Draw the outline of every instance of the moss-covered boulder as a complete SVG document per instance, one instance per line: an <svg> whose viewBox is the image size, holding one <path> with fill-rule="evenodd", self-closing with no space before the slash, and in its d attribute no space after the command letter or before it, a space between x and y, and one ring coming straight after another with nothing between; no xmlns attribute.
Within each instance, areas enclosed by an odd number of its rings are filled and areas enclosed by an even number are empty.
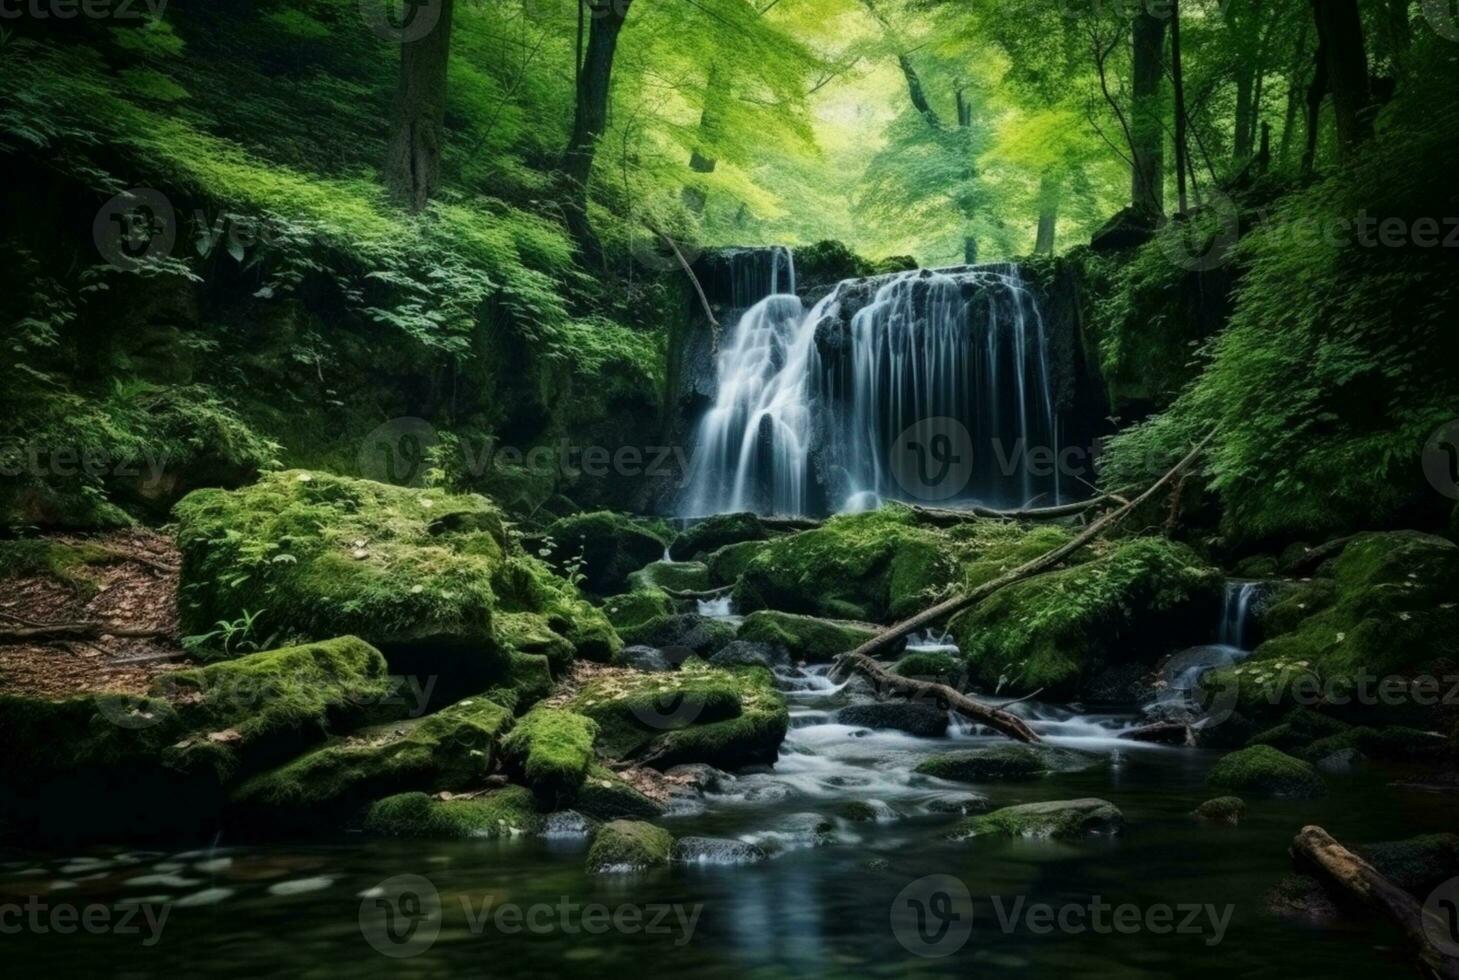
<svg viewBox="0 0 1459 980"><path fill-rule="evenodd" d="M1459 547L1445 538L1408 531L1359 534L1310 581L1283 594L1263 616L1265 639L1244 664L1208 675L1202 682L1216 689L1237 692L1236 709L1249 717L1270 719L1287 712L1292 704L1319 705L1329 715L1354 724L1371 726L1398 725L1446 731L1443 677L1459 657Z"/></svg>
<svg viewBox="0 0 1459 980"><path fill-rule="evenodd" d="M1424 834L1407 839L1359 845L1354 850L1395 884L1424 900L1439 885L1459 875L1459 836L1452 833Z"/></svg>
<svg viewBox="0 0 1459 980"><path fill-rule="evenodd" d="M631 591L651 589L665 590L669 592L702 592L710 589L710 580L707 566L703 562L691 561L661 561L651 563L628 577L628 585Z"/></svg>
<svg viewBox="0 0 1459 980"><path fill-rule="evenodd" d="M700 762L724 769L774 762L788 727L788 711L781 695L775 690L770 672L761 668L712 668L693 658L672 674L623 672L584 684L567 707L594 720L600 727L597 747L610 758L640 760L661 770L685 763Z"/></svg>
<svg viewBox="0 0 1459 980"><path fill-rule="evenodd" d="M947 836L957 840L988 836L1073 840L1091 837L1107 837L1121 833L1124 826L1123 813L1110 802L1095 797L1075 800L1033 803L1009 807L970 817L957 823Z"/></svg>
<svg viewBox="0 0 1459 980"><path fill-rule="evenodd" d="M411 792L391 796L373 803L367 810L363 825L366 832L382 836L428 839L462 839L507 837L540 832L543 821L530 791L522 787L511 786L478 796L454 799L441 799L422 792Z"/></svg>
<svg viewBox="0 0 1459 980"><path fill-rule="evenodd" d="M724 546L709 554L705 560L712 586L718 587L735 584L754 558L768 546L765 541L746 541L740 543Z"/></svg>
<svg viewBox="0 0 1459 980"><path fill-rule="evenodd" d="M482 697L467 699L426 717L365 728L247 781L232 794L233 807L240 813L239 825L250 831L271 828L330 830L370 801L410 790L438 791L461 790L479 786L494 769L502 737L513 721L510 710Z"/></svg>
<svg viewBox="0 0 1459 980"><path fill-rule="evenodd" d="M607 511L575 515L557 520L545 529L544 548L555 567L562 571L572 570L582 575L586 588L599 595L607 595L623 591L631 574L664 556L667 543L665 537L627 516Z"/></svg>
<svg viewBox="0 0 1459 980"><path fill-rule="evenodd" d="M252 654L233 660L161 674L146 696L101 693L59 700L0 694L0 738L9 749L0 759L1 809L9 826L49 836L91 835L142 836L155 832L198 830L214 822L227 785L369 721L404 714L411 708L390 678L381 652L355 637L344 638Z"/></svg>
<svg viewBox="0 0 1459 980"><path fill-rule="evenodd" d="M622 820L616 820L602 826L595 835L586 860L587 871L592 874L607 874L639 871L668 866L673 849L675 839L668 831L645 822Z"/></svg>
<svg viewBox="0 0 1459 980"><path fill-rule="evenodd" d="M184 631L197 635L212 632L219 623L251 618L255 635L280 634L316 638L352 633L382 649L399 672L434 674L461 693L475 693L500 678L507 668L507 652L517 644L561 662L566 648L545 634L556 633L584 655L607 660L620 643L605 617L507 535L498 509L485 497L412 489L300 470L268 474L256 483L235 491L199 490L182 499L175 507L182 561L180 611ZM497 613L521 614L498 624Z"/></svg>
<svg viewBox="0 0 1459 980"><path fill-rule="evenodd" d="M774 609L823 617L882 622L916 611L961 578L959 565L943 533L919 525L911 509L891 506L870 513L832 517L821 527L769 541L743 570L733 595L741 610Z"/></svg>
<svg viewBox="0 0 1459 980"><path fill-rule="evenodd" d="M1325 789L1322 779L1313 766L1269 746L1258 745L1231 753L1220 759L1207 775L1207 783L1212 786L1257 796L1299 798L1312 798L1324 795Z"/></svg>
<svg viewBox="0 0 1459 980"><path fill-rule="evenodd" d="M502 745L504 761L509 772L531 789L538 800L550 809L575 795L594 760L593 743L598 731L598 725L590 719L569 711L538 706L520 719Z"/></svg>
<svg viewBox="0 0 1459 980"><path fill-rule="evenodd" d="M1160 538L1140 538L1119 542L1085 564L1042 574L1002 589L952 620L949 627L978 685L1011 693L1028 693L1042 688L1048 697L1073 699L1109 666L1124 663L1153 663L1162 654L1207 638L1217 607L1221 577L1185 546Z"/></svg>
<svg viewBox="0 0 1459 980"><path fill-rule="evenodd" d="M734 513L713 516L695 524L680 533L670 549L670 556L677 561L701 560L721 548L745 542L764 541L769 535L759 517L752 513Z"/></svg>
<svg viewBox="0 0 1459 980"><path fill-rule="evenodd" d="M934 704L916 703L897 701L887 701L853 705L842 708L836 713L836 721L840 724L877 729L890 729L925 738L940 737L946 734L948 723L948 712Z"/></svg>
<svg viewBox="0 0 1459 980"><path fill-rule="evenodd" d="M692 613L681 613L654 618L637 625L623 628L621 634L624 641L633 645L648 646L663 650L672 648L682 656L692 654L705 659L720 651L736 638L736 628L728 622Z"/></svg>
<svg viewBox="0 0 1459 980"><path fill-rule="evenodd" d="M586 777L577 790L571 803L572 809L594 819L608 821L622 818L649 819L662 815L665 807L636 789L616 774L602 765L595 763L588 770Z"/></svg>
<svg viewBox="0 0 1459 980"><path fill-rule="evenodd" d="M1239 796L1222 796L1205 801L1194 810L1196 816L1208 822L1235 825L1246 815L1246 804Z"/></svg>
<svg viewBox="0 0 1459 980"><path fill-rule="evenodd" d="M604 600L602 609L615 629L621 634L647 625L650 621L664 619L673 614L675 606L671 597L661 589L649 588L612 596Z"/></svg>
<svg viewBox="0 0 1459 980"><path fill-rule="evenodd" d="M1090 760L1068 751L1042 746L1007 744L984 749L964 750L936 754L925 759L914 768L915 773L961 782L1007 781L1034 779L1054 771L1074 771L1091 765Z"/></svg>
<svg viewBox="0 0 1459 980"><path fill-rule="evenodd" d="M742 641L767 644L785 649L794 659L817 663L828 662L840 654L848 652L878 635L879 631L876 627L863 623L833 620L766 610L749 614L739 628L737 636ZM905 639L898 641L897 647L905 647Z"/></svg>
<svg viewBox="0 0 1459 980"><path fill-rule="evenodd" d="M900 676L947 684L956 688L961 686L961 681L965 679L967 669L962 658L949 653L933 651L915 651L901 658L890 668L891 672Z"/></svg>

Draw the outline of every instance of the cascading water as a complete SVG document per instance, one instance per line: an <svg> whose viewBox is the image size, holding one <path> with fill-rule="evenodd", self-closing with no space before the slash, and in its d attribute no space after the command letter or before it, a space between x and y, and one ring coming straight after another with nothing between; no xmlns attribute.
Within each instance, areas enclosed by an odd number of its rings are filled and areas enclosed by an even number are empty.
<svg viewBox="0 0 1459 980"><path fill-rule="evenodd" d="M1058 472L1059 430L1045 324L1037 303L1014 265L998 265L940 271L920 270L872 280L845 280L808 312L795 294L773 293L752 304L726 333L718 356L716 397L697 427L692 472L678 508L685 517L744 510L792 515L866 508L887 500L1021 504L1039 497L1058 503L1065 494ZM956 465L933 495L907 477L907 441L925 425L934 426L933 443L953 429ZM736 299L749 297L758 286L794 286L793 266L763 259L756 277L734 285ZM1041 451L1042 465L1029 465Z"/></svg>
<svg viewBox="0 0 1459 980"><path fill-rule="evenodd" d="M1222 615L1218 637L1218 643L1235 647L1243 650L1247 649L1246 642L1247 626L1250 618L1253 600L1258 594L1262 586L1261 582L1251 581L1230 580L1225 586Z"/></svg>

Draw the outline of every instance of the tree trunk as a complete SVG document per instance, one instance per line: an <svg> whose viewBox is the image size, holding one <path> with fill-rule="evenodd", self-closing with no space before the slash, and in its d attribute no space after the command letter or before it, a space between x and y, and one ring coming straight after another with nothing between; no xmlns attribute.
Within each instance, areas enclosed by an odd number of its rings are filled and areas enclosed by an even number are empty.
<svg viewBox="0 0 1459 980"><path fill-rule="evenodd" d="M1187 142L1187 121L1183 77L1182 54L1178 0L1171 0L1171 59L1175 106L1175 148L1179 213L1183 214L1188 211L1187 176L1188 147Z"/></svg>
<svg viewBox="0 0 1459 980"><path fill-rule="evenodd" d="M1320 47L1325 53L1327 81L1332 98L1340 151L1347 160L1352 158L1360 144L1372 135L1371 105L1372 101L1361 17L1356 0L1312 0Z"/></svg>
<svg viewBox="0 0 1459 980"><path fill-rule="evenodd" d="M964 265L975 265L978 260L979 246L976 237L971 235L965 235L963 242Z"/></svg>
<svg viewBox="0 0 1459 980"><path fill-rule="evenodd" d="M1385 9L1380 17L1380 24L1387 53L1392 62L1395 74L1400 82L1407 76L1408 62L1412 44L1412 29L1409 17L1409 0L1387 0Z"/></svg>
<svg viewBox="0 0 1459 980"><path fill-rule="evenodd" d="M588 187L598 141L606 127L614 56L619 35L624 25L632 0L582 0L588 6L591 20L583 64L577 85L575 115L570 137L564 153L561 171L567 183L564 211L569 230L585 260L592 266L602 265L602 252L588 217Z"/></svg>
<svg viewBox="0 0 1459 980"><path fill-rule="evenodd" d="M1238 69L1236 81L1236 95L1235 120L1233 138L1233 157L1238 166L1250 157L1252 152L1251 127L1254 80L1254 68L1243 63Z"/></svg>
<svg viewBox="0 0 1459 980"><path fill-rule="evenodd" d="M690 169L697 173L707 174L715 171L717 164L713 148L719 138L719 119L722 102L724 81L723 74L717 63L711 63L705 87L697 140L698 145L692 150L689 163ZM707 201L707 194L704 189L693 185L683 187L682 198L686 207L697 214L702 213Z"/></svg>
<svg viewBox="0 0 1459 980"><path fill-rule="evenodd" d="M1306 177L1313 173L1321 119L1321 107L1328 90L1328 63L1325 45L1320 35L1314 57L1314 73L1306 93L1306 125L1304 154L1301 163L1301 174Z"/></svg>
<svg viewBox="0 0 1459 980"><path fill-rule="evenodd" d="M1055 246L1058 212L1060 201L1060 188L1058 179L1045 172L1041 177L1038 199L1039 203L1039 213L1034 253L1038 255L1053 255Z"/></svg>
<svg viewBox="0 0 1459 980"><path fill-rule="evenodd" d="M424 36L401 44L401 65L384 170L387 189L391 197L415 213L424 208L439 185L440 160L443 143L450 33L452 24L453 0L441 0L438 21Z"/></svg>
<svg viewBox="0 0 1459 980"><path fill-rule="evenodd" d="M1164 74L1164 47L1166 19L1143 9L1133 20L1133 89L1131 111L1132 167L1132 204L1138 210L1157 217L1164 214L1164 166L1161 94Z"/></svg>

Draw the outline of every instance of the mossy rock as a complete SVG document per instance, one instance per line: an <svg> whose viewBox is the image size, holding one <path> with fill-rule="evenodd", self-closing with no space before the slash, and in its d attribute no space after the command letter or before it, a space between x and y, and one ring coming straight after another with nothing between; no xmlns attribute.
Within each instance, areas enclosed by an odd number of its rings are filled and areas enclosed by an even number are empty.
<svg viewBox="0 0 1459 980"><path fill-rule="evenodd" d="M680 613L654 618L635 626L623 628L621 634L625 642L632 645L648 646L660 649L673 648L684 653L707 658L720 651L736 638L736 628L728 622L692 613Z"/></svg>
<svg viewBox="0 0 1459 980"><path fill-rule="evenodd" d="M89 836L100 834L129 838L168 832L201 832L215 821L227 784L279 763L325 740L331 734L407 711L379 651L354 636L247 655L234 660L158 675L148 695L95 694L59 700L0 694L0 737L10 749L0 761L0 780L10 790L0 808L5 823L40 836Z"/></svg>
<svg viewBox="0 0 1459 980"><path fill-rule="evenodd" d="M1339 735L1351 727L1345 723L1307 708L1298 707L1291 710L1280 724L1259 732L1249 739L1248 745L1268 745L1286 752L1294 752L1304 749L1314 742Z"/></svg>
<svg viewBox="0 0 1459 980"><path fill-rule="evenodd" d="M1356 726L1307 744L1298 754L1309 761L1317 762L1335 753L1352 750L1364 756L1387 761L1399 761L1430 758L1454 754L1455 747L1453 743L1427 731L1399 726L1382 727Z"/></svg>
<svg viewBox="0 0 1459 980"><path fill-rule="evenodd" d="M454 704L430 716L363 729L346 738L312 751L273 770L246 781L232 796L233 805L246 816L241 825L252 831L267 823L272 828L328 830L370 801L410 790L464 790L479 785L495 767L500 740L513 721L510 710L479 696Z"/></svg>
<svg viewBox="0 0 1459 980"><path fill-rule="evenodd" d="M718 587L735 584L749 565L768 545L763 541L747 541L736 544L726 545L711 553L705 560L712 586Z"/></svg>
<svg viewBox="0 0 1459 980"><path fill-rule="evenodd" d="M724 769L774 762L788 727L789 715L783 698L774 687L770 672L761 668L712 668L693 658L675 672L626 675L589 682L577 694L567 707L595 720L600 727L598 748L612 759L641 759L661 770L685 763L700 762Z"/></svg>
<svg viewBox="0 0 1459 980"><path fill-rule="evenodd" d="M537 810L531 792L523 787L511 786L476 797L442 800L420 792L399 794L377 801L368 808L363 825L366 832L382 836L427 839L485 839L538 833L544 820Z"/></svg>
<svg viewBox="0 0 1459 980"><path fill-rule="evenodd" d="M764 610L749 614L739 628L737 638L743 641L782 647L795 659L816 663L826 663L843 653L848 652L880 634L876 627L861 623L823 619L801 615ZM905 639L900 639L894 649L905 646Z"/></svg>
<svg viewBox="0 0 1459 980"><path fill-rule="evenodd" d="M724 547L749 542L764 541L769 535L759 517L752 513L734 513L717 515L697 523L681 532L670 549L670 556L678 562L699 560Z"/></svg>
<svg viewBox="0 0 1459 980"><path fill-rule="evenodd" d="M916 611L961 579L961 570L944 534L919 525L911 509L893 505L867 514L835 516L818 528L771 540L747 564L733 592L738 608L748 611L766 609L867 622L885 622Z"/></svg>
<svg viewBox="0 0 1459 980"><path fill-rule="evenodd" d="M908 654L900 659L890 668L891 672L900 676L943 683L958 687L960 681L964 679L967 671L964 661L959 657L943 652L922 651Z"/></svg>
<svg viewBox="0 0 1459 980"><path fill-rule="evenodd" d="M1269 746L1257 745L1231 753L1221 758L1207 776L1208 785L1258 796L1300 798L1313 798L1325 795L1325 787L1321 777L1313 766Z"/></svg>
<svg viewBox="0 0 1459 980"><path fill-rule="evenodd" d="M1135 538L1110 546L1105 553L1084 564L1039 575L1004 588L952 620L949 627L979 686L1020 694L1042 689L1052 698L1078 698L1083 687L1110 666L1125 663L1153 663L1162 654L1205 638L1216 612L1221 586L1220 573L1201 562L1189 548L1162 538Z"/></svg>
<svg viewBox="0 0 1459 980"><path fill-rule="evenodd" d="M545 547L553 564L560 570L580 562L586 588L600 596L623 591L631 574L664 556L667 540L626 515L603 511L563 517L549 525L545 531Z"/></svg>
<svg viewBox="0 0 1459 980"><path fill-rule="evenodd" d="M628 577L628 586L631 591L640 591L650 589L667 590L673 592L702 592L710 589L710 579L707 566L703 562L691 561L660 561L651 563Z"/></svg>
<svg viewBox="0 0 1459 980"><path fill-rule="evenodd" d="M652 621L666 618L673 614L675 606L671 597L661 589L651 588L615 595L604 600L602 608L615 629L621 632L628 632L645 626Z"/></svg>
<svg viewBox="0 0 1459 980"><path fill-rule="evenodd" d="M668 831L642 821L615 820L602 826L595 835L586 860L587 871L591 874L607 874L639 871L668 866L675 840Z"/></svg>
<svg viewBox="0 0 1459 980"><path fill-rule="evenodd" d="M1124 824L1123 813L1110 802L1095 797L1075 800L1032 803L1004 808L962 820L947 834L951 839L962 840L977 837L1006 837L1071 840L1093 837L1106 837L1121 834Z"/></svg>
<svg viewBox="0 0 1459 980"><path fill-rule="evenodd" d="M532 790L539 801L550 809L575 795L594 760L593 745L599 726L591 719L566 710L537 707L520 719L502 745L503 757L508 771Z"/></svg>
<svg viewBox="0 0 1459 980"><path fill-rule="evenodd" d="M1329 711L1347 721L1368 726L1403 725L1420 728L1443 727L1442 684L1424 693L1396 691L1396 696L1385 695L1380 681L1398 685L1404 677L1419 683L1446 674L1445 666L1459 659L1459 547L1441 537L1408 531L1360 534L1320 570L1322 576L1279 599L1262 622L1267 638L1245 663L1211 679L1212 684L1238 684L1238 707L1244 714L1273 716L1295 700L1319 697L1331 702Z"/></svg>
<svg viewBox="0 0 1459 980"><path fill-rule="evenodd" d="M1455 877L1459 877L1459 836L1452 833L1439 833L1418 836L1402 840L1359 845L1353 849L1395 884L1425 900L1436 887Z"/></svg>
<svg viewBox="0 0 1459 980"><path fill-rule="evenodd" d="M932 703L918 703L902 701L885 701L851 705L840 709L835 715L837 723L860 727L897 730L917 737L932 738L945 736L948 724L947 710Z"/></svg>
<svg viewBox="0 0 1459 980"><path fill-rule="evenodd" d="M623 818L650 819L662 815L665 807L641 793L613 772L600 764L593 763L571 803L573 809L591 818L607 821Z"/></svg>
<svg viewBox="0 0 1459 980"><path fill-rule="evenodd" d="M86 543L69 543L51 539L21 539L17 540L0 540L0 579L39 577L52 579L88 596L95 592L97 584L96 568L116 562L117 558L101 547Z"/></svg>
<svg viewBox="0 0 1459 980"><path fill-rule="evenodd" d="M943 779L964 782L1010 781L1035 779L1053 771L1072 771L1087 767L1089 763L1074 753L1042 746L1008 744L985 749L963 750L937 754L925 759L915 767L914 772Z"/></svg>
<svg viewBox="0 0 1459 980"><path fill-rule="evenodd" d="M309 637L355 634L383 650L399 672L437 675L458 693L475 693L499 678L507 667L507 651L518 641L562 659L561 645L543 641L542 630L555 631L586 656L607 660L620 643L603 614L577 596L575 589L508 537L496 506L484 497L412 489L294 469L266 475L255 484L235 491L201 490L188 495L175 508L182 561L180 608L183 631L204 635L219 623L254 615L258 633L286 632ZM499 632L496 613L536 613L541 622L506 621Z"/></svg>
<svg viewBox="0 0 1459 980"><path fill-rule="evenodd" d="M1194 812L1196 816L1209 822L1236 825L1245 817L1247 810L1244 800L1236 796L1223 796L1208 800L1199 805Z"/></svg>

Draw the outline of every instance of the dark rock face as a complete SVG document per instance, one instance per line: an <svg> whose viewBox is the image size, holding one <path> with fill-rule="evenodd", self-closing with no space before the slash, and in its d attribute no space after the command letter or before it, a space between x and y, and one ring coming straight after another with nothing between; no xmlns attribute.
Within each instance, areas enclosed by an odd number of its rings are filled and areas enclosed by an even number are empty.
<svg viewBox="0 0 1459 980"><path fill-rule="evenodd" d="M789 655L785 649L771 644L736 640L711 656L708 662L713 666L725 667L734 666L759 666L770 668L789 664Z"/></svg>
<svg viewBox="0 0 1459 980"><path fill-rule="evenodd" d="M1151 215L1128 206L1118 212L1093 234L1090 245L1092 250L1098 252L1111 252L1138 247L1152 241L1156 228L1156 220Z"/></svg>
<svg viewBox="0 0 1459 980"><path fill-rule="evenodd" d="M945 735L948 723L947 713L935 705L890 702L846 706L837 713L837 721L843 724L872 728L893 729L920 737L937 737Z"/></svg>

